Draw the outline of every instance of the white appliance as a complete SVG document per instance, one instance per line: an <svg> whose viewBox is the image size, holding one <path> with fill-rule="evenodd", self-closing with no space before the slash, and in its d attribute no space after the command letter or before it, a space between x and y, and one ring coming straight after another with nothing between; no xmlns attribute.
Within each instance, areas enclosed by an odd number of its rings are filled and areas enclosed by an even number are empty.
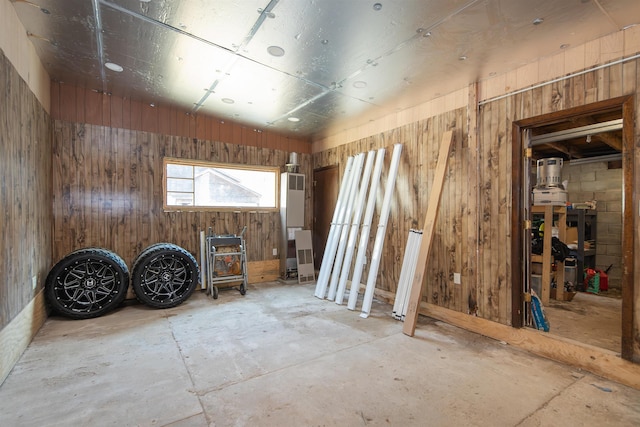
<svg viewBox="0 0 640 427"><path fill-rule="evenodd" d="M305 174L286 172L281 174L281 185L280 189L281 193L280 204L281 230L280 269L283 279L293 278L297 277L297 266L295 242L295 232L302 229L304 225L305 180Z"/></svg>

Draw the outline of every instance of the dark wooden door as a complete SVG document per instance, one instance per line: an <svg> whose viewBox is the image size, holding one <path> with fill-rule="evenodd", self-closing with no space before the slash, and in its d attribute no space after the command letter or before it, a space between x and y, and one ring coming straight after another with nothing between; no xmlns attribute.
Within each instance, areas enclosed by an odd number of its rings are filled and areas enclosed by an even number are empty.
<svg viewBox="0 0 640 427"><path fill-rule="evenodd" d="M337 202L339 190L339 167L336 165L314 170L313 181L314 186L313 199L314 212L313 233L314 263L316 269L320 268L330 228L333 215Z"/></svg>

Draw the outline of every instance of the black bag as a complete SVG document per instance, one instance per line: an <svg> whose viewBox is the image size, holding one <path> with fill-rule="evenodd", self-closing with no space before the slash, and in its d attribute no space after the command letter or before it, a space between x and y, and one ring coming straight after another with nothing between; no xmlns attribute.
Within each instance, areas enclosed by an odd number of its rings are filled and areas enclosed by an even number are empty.
<svg viewBox="0 0 640 427"><path fill-rule="evenodd" d="M552 255L555 261L563 261L570 256L570 250L566 244L561 241L556 237L552 237Z"/></svg>

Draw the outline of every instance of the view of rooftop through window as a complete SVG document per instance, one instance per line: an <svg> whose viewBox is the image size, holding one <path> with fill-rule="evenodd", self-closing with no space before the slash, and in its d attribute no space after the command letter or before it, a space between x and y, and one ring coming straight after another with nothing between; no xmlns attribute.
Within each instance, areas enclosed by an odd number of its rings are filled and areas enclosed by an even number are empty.
<svg viewBox="0 0 640 427"><path fill-rule="evenodd" d="M278 174L278 168L266 168L255 166L240 166L200 162L178 161L173 162L165 160L166 184L165 205L169 207L190 206L197 207L244 208L277 208L276 197Z"/></svg>

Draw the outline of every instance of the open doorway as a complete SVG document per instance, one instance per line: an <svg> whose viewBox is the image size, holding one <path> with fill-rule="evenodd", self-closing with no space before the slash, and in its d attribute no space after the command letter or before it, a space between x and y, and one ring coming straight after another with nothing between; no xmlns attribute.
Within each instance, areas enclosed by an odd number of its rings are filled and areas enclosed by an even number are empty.
<svg viewBox="0 0 640 427"><path fill-rule="evenodd" d="M313 219L313 231L314 265L316 270L319 270L324 252L331 224L332 216L337 202L339 189L339 166L333 165L314 170L313 175L313 197L314 205L313 210L314 214Z"/></svg>
<svg viewBox="0 0 640 427"><path fill-rule="evenodd" d="M633 159L633 105L630 98L624 97L521 121L514 123L514 164L521 168L513 174L523 190L519 196L514 196L514 216L523 232L516 247L521 247L522 262L516 263L514 277L521 277L522 299L513 298L522 308L520 324L541 329L533 314L528 297L533 289L543 303L547 319L548 333L620 353L623 358L630 358L632 352L631 319L633 308L632 258L624 248L633 248L631 208L624 200L632 200ZM520 157L516 160L515 147L520 146ZM527 228L520 226L524 220Z"/></svg>

